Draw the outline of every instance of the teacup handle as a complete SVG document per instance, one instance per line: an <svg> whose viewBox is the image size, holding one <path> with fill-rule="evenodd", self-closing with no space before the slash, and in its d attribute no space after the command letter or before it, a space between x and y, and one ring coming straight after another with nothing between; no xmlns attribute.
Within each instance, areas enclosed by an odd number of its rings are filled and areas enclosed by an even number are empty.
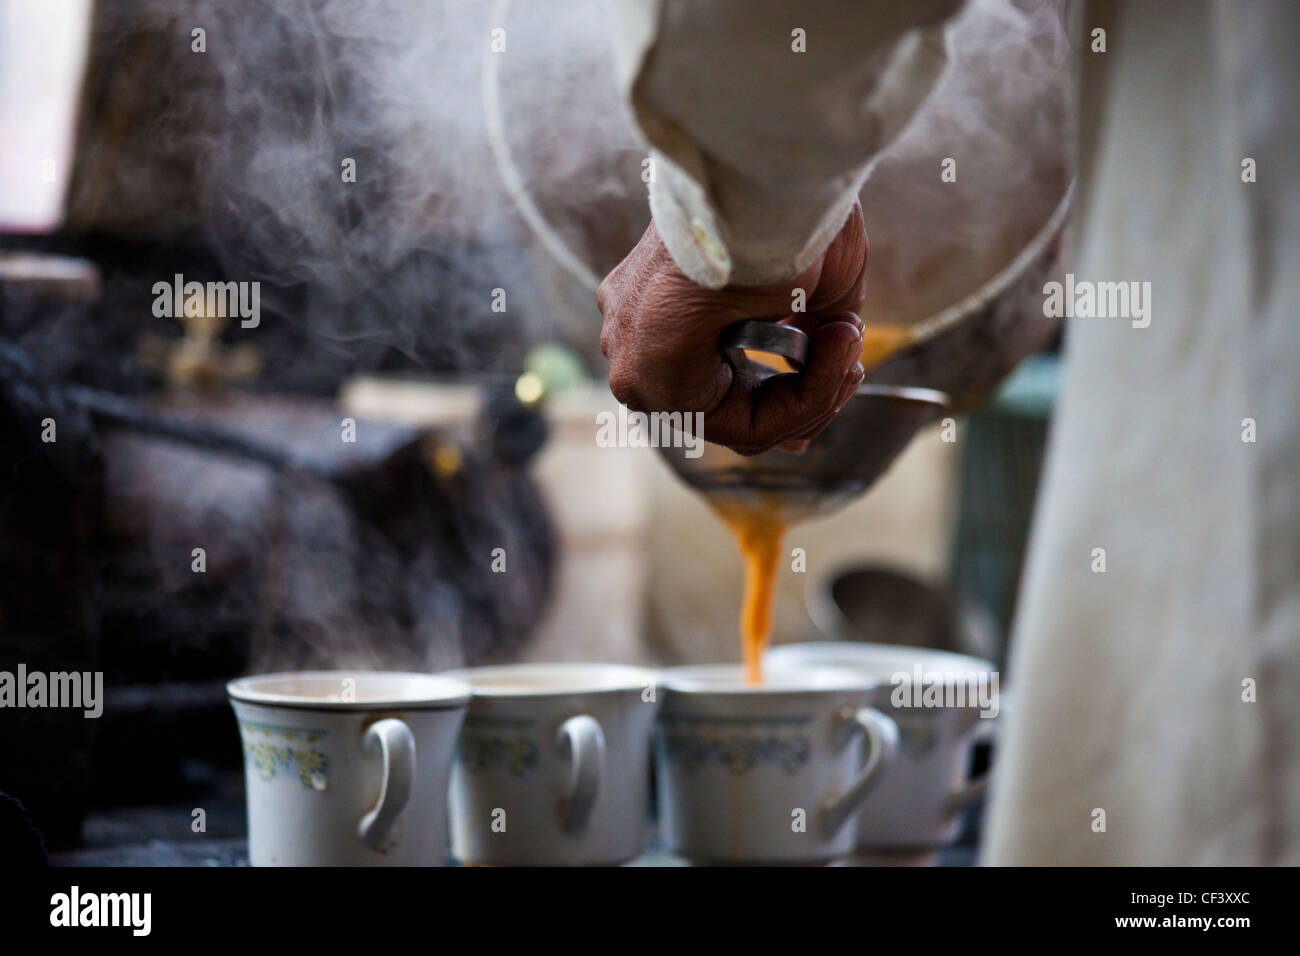
<svg viewBox="0 0 1300 956"><path fill-rule="evenodd" d="M987 790L992 766L991 762L980 774L961 783L948 798L946 806L949 815L964 811L982 798ZM998 732L999 716L989 718L981 717L977 719L976 727L970 738L969 746L984 742L995 742ZM998 697L998 716L1002 713L1006 700L1002 697Z"/></svg>
<svg viewBox="0 0 1300 956"><path fill-rule="evenodd" d="M571 763L570 779L566 793L560 803L561 822L564 829L571 832L581 829L585 824L596 799L601 778L604 774L606 747L603 731L598 721L589 714L572 716L563 722L557 735L557 741L562 754L569 756Z"/></svg>
<svg viewBox="0 0 1300 956"><path fill-rule="evenodd" d="M367 727L362 746L369 752L379 751L382 759L382 775L380 792L375 806L360 819L356 832L362 842L373 848L381 848L389 839L393 826L409 800L415 773L416 751L413 734L406 723L396 718L384 718Z"/></svg>
<svg viewBox="0 0 1300 956"><path fill-rule="evenodd" d="M843 794L827 803L822 809L821 824L824 835L829 839L851 818L877 783L881 774L893 760L897 752L899 736L896 724L886 715L870 707L856 709L852 716L855 731L863 733L868 741L869 749L866 760L856 780Z"/></svg>

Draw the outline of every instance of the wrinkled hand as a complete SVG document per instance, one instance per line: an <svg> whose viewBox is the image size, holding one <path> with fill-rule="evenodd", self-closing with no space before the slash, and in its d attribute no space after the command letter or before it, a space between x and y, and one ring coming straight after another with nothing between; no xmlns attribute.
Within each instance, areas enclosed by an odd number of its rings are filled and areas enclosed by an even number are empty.
<svg viewBox="0 0 1300 956"><path fill-rule="evenodd" d="M857 314L864 296L867 240L860 206L855 205L838 235L814 263L791 281L767 287L730 287L714 291L696 285L676 267L652 222L635 248L603 281L596 296L604 319L601 344L610 364L609 385L615 397L633 411L704 412L704 438L744 454L755 454L779 445L796 451L825 427L862 382L862 323ZM751 369L733 369L719 349L719 337L724 328L743 319L765 319L799 327L811 337L808 358L801 374L764 376ZM806 290L806 312L791 314L794 289Z"/></svg>

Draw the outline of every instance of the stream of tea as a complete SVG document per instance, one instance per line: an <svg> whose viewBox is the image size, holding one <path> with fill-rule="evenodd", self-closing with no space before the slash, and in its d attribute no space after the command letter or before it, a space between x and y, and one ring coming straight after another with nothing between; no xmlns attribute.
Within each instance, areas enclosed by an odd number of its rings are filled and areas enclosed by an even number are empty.
<svg viewBox="0 0 1300 956"><path fill-rule="evenodd" d="M776 580L780 562L781 547L789 520L783 512L780 494L768 494L755 501L714 495L709 497L709 502L729 527L737 541L744 564L744 589L740 617L740 627L745 682L750 685L762 683L761 658L771 633Z"/></svg>
<svg viewBox="0 0 1300 956"><path fill-rule="evenodd" d="M776 583L785 533L791 525L816 512L804 502L793 502L775 491L755 496L713 494L707 496L709 503L728 526L735 537L744 563L744 589L739 622L745 683L755 686L762 683L761 659L771 635ZM912 326L868 324L864 330L861 364L868 371L913 340ZM752 356L771 365L770 356Z"/></svg>

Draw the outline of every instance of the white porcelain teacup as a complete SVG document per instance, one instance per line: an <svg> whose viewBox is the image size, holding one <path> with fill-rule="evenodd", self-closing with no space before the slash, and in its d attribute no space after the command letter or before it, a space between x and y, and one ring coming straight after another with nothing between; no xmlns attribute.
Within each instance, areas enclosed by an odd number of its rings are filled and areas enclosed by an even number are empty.
<svg viewBox="0 0 1300 956"><path fill-rule="evenodd" d="M718 665L668 669L660 674L661 710L656 745L659 818L667 849L697 863L819 863L850 854L856 839L857 810L893 758L898 733L890 719L868 706L872 684L852 671L821 667L769 667L762 685L745 685L739 666Z"/></svg>
<svg viewBox="0 0 1300 956"><path fill-rule="evenodd" d="M419 673L366 671L318 671L267 674L236 679L227 685L244 747L250 860L253 865L444 865L447 859L446 794L455 742L470 696L470 687L459 680Z"/></svg>
<svg viewBox="0 0 1300 956"><path fill-rule="evenodd" d="M453 854L471 864L524 865L616 864L632 859L643 851L648 810L650 741L657 704L654 671L610 664L554 663L484 667L451 672L471 685L474 693L458 747L449 796Z"/></svg>
<svg viewBox="0 0 1300 956"><path fill-rule="evenodd" d="M867 852L935 849L951 843L959 835L961 812L983 795L988 777L969 778L973 743L993 736L1002 704L998 672L989 660L929 648L850 642L795 643L771 648L764 657L767 666L831 666L853 670L874 685L871 704L894 720L900 731L899 755L863 806L858 825L858 847Z"/></svg>

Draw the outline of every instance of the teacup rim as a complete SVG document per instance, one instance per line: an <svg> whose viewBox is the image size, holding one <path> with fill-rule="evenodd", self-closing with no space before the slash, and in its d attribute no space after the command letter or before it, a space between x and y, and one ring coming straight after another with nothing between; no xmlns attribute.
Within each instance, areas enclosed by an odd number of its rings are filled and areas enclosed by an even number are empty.
<svg viewBox="0 0 1300 956"><path fill-rule="evenodd" d="M557 662L526 662L459 668L444 672L448 675L462 681L470 687L473 697L493 700L560 697L577 695L639 693L648 685L657 685L659 670L636 665L600 662ZM504 678L560 674L568 672L618 674L615 679L584 685L580 683L560 683L555 686L532 686L504 687L478 684L475 680L500 676Z"/></svg>
<svg viewBox="0 0 1300 956"><path fill-rule="evenodd" d="M734 681L737 676L743 676L743 667L735 664L704 664L672 667L660 670L660 685L671 693L696 697L737 697L749 699L768 699L779 696L820 696L826 694L870 691L874 686L873 682L850 669L818 664L799 664L765 668L763 683L749 684ZM792 672L818 676L819 682L806 686L772 678L788 675Z"/></svg>
<svg viewBox="0 0 1300 956"><path fill-rule="evenodd" d="M226 682L226 691L231 701L263 706L318 711L344 712L387 710L432 710L453 709L467 705L472 697L472 689L464 681L442 674L413 671L366 669L338 669L334 670L290 671L269 672L242 676ZM421 692L405 696L396 694L375 699L347 701L257 690L255 684L302 680L341 679L366 675L414 680L422 687Z"/></svg>
<svg viewBox="0 0 1300 956"><path fill-rule="evenodd" d="M941 648L854 641L831 641L794 642L772 646L764 653L764 662L784 666L825 666L854 670L865 669L873 656L883 659L912 658L907 664L895 670L909 670L917 663L921 664L923 674L934 673L945 675L965 674L972 672L998 672L998 667L992 660ZM889 675L867 678L876 684L887 683ZM949 667L932 666L940 662L949 663Z"/></svg>

